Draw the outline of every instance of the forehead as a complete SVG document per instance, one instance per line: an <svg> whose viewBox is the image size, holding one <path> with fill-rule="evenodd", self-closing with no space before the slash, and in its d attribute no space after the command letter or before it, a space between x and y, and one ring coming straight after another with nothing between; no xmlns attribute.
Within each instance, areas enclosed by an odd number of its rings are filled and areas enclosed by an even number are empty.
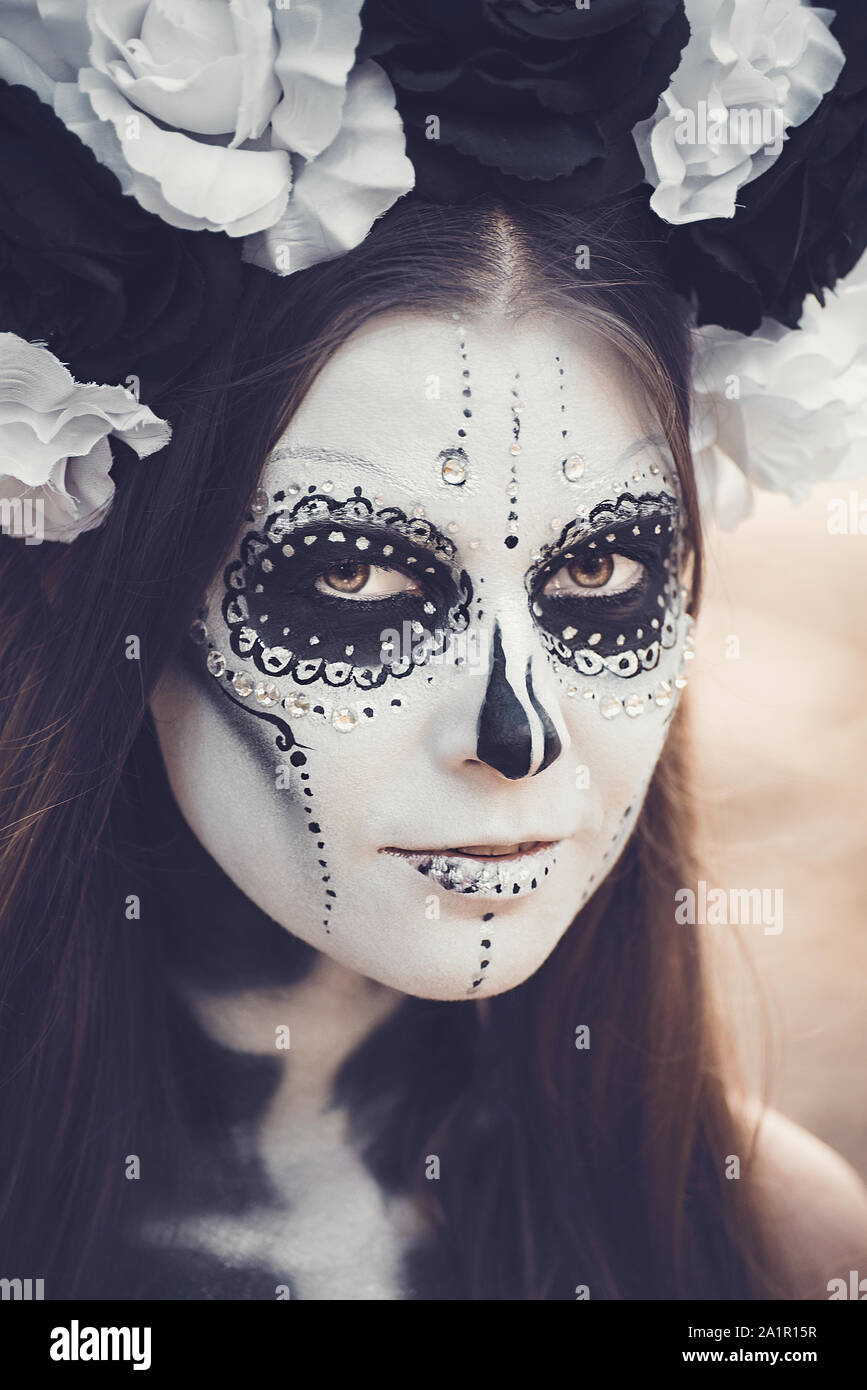
<svg viewBox="0 0 867 1390"><path fill-rule="evenodd" d="M319 374L268 465L261 483L272 492L301 470L342 483L352 480L433 511L458 510L477 525L495 519L487 509L504 488L520 489L522 510L545 508L555 519L623 491L658 491L674 486L670 468L659 468L661 438L649 410L617 352L592 331L554 315L508 320L498 317L395 315L382 316L352 335ZM444 484L442 456L461 450L467 476L458 487ZM578 457L582 466L564 471L564 461Z"/></svg>

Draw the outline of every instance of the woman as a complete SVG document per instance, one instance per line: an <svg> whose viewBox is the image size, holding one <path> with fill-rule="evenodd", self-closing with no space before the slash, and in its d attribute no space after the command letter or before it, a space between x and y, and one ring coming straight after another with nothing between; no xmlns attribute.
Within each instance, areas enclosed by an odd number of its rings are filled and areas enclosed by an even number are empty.
<svg viewBox="0 0 867 1390"><path fill-rule="evenodd" d="M745 1096L706 996L700 928L677 923L675 892L692 881L684 687L700 588L701 536L689 439L690 348L685 304L674 293L655 226L640 199L610 197L585 217L496 197L445 208L413 196L395 205L353 249L278 282L249 267L235 320L159 396L174 434L157 467L115 446L115 496L105 521L68 547L2 544L3 800L3 1260L46 1279L46 1297L388 1299L819 1298L867 1252L867 1193L839 1155Z"/></svg>

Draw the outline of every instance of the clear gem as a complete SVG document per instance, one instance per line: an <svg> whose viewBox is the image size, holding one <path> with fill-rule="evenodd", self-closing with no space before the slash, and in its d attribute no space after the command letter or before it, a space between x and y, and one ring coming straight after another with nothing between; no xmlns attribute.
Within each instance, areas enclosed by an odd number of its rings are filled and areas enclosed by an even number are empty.
<svg viewBox="0 0 867 1390"><path fill-rule="evenodd" d="M248 697L253 691L255 683L250 675L245 672L238 672L233 679L233 686L238 695L244 697Z"/></svg>
<svg viewBox="0 0 867 1390"><path fill-rule="evenodd" d="M208 631L205 623L202 620L198 619L191 624L189 631L189 635L192 641L197 645L201 645L208 640Z"/></svg>
<svg viewBox="0 0 867 1390"><path fill-rule="evenodd" d="M682 672L677 675L674 681L675 687L680 690L685 689L688 683L688 677Z"/></svg>
<svg viewBox="0 0 867 1390"><path fill-rule="evenodd" d="M332 717L332 724L338 731L345 732L351 731L358 724L358 717L352 710L345 708L335 710Z"/></svg>
<svg viewBox="0 0 867 1390"><path fill-rule="evenodd" d="M656 704L661 707L665 706L670 702L672 695L671 683L664 681L657 685L654 691L654 699Z"/></svg>
<svg viewBox="0 0 867 1390"><path fill-rule="evenodd" d="M414 518L419 519L424 519L425 515L425 511L423 507L417 505L413 510L412 514Z"/></svg>
<svg viewBox="0 0 867 1390"><path fill-rule="evenodd" d="M327 480L322 483L322 491L327 493L333 491L334 484L332 480Z"/></svg>
<svg viewBox="0 0 867 1390"><path fill-rule="evenodd" d="M281 547L283 555L287 557L287 558L291 558L295 553L294 547L290 544L286 543Z"/></svg>
<svg viewBox="0 0 867 1390"><path fill-rule="evenodd" d="M267 509L269 500L267 492L263 489L259 487L254 494L251 504L251 509L254 513L259 514L264 513Z"/></svg>
<svg viewBox="0 0 867 1390"><path fill-rule="evenodd" d="M365 537L358 537L356 540L356 547L360 550L365 550L369 548L371 542Z"/></svg>
<svg viewBox="0 0 867 1390"><path fill-rule="evenodd" d="M271 706L279 702L280 696L277 686L271 682L259 682L256 687L256 697L259 703L265 706Z"/></svg>
<svg viewBox="0 0 867 1390"><path fill-rule="evenodd" d="M610 720L618 716L622 710L622 706L620 701L617 697L608 696L603 699L600 704L600 710L603 717Z"/></svg>
<svg viewBox="0 0 867 1390"><path fill-rule="evenodd" d="M601 640L601 633L594 633L589 636L588 641L589 645L594 646L598 644Z"/></svg>
<svg viewBox="0 0 867 1390"><path fill-rule="evenodd" d="M572 698L576 698L578 694L578 688L575 686L569 686L566 693L568 697Z"/></svg>
<svg viewBox="0 0 867 1390"><path fill-rule="evenodd" d="M284 707L289 715L294 718L302 717L308 713L310 708L310 701L306 696L297 692L295 692L285 697L283 703Z"/></svg>
<svg viewBox="0 0 867 1390"><path fill-rule="evenodd" d="M517 443L513 443L510 448L510 454L515 457L521 453L521 446Z"/></svg>
<svg viewBox="0 0 867 1390"><path fill-rule="evenodd" d="M644 710L644 703L641 697L636 694L632 694L627 697L624 703L625 710L628 716L635 718L643 714Z"/></svg>
<svg viewBox="0 0 867 1390"><path fill-rule="evenodd" d="M468 471L465 463L459 457L449 456L442 462L441 473L444 482L451 485L460 485L466 481Z"/></svg>
<svg viewBox="0 0 867 1390"><path fill-rule="evenodd" d="M566 641L570 640L578 635L578 630L572 626L568 626L562 630L562 636Z"/></svg>
<svg viewBox="0 0 867 1390"><path fill-rule="evenodd" d="M210 673L216 677L220 677L225 673L226 667L226 661L222 654L215 650L208 652L207 661L207 667Z"/></svg>
<svg viewBox="0 0 867 1390"><path fill-rule="evenodd" d="M575 455L566 459L563 464L563 473L567 480L572 481L576 481L583 476L585 465L583 460L580 455Z"/></svg>

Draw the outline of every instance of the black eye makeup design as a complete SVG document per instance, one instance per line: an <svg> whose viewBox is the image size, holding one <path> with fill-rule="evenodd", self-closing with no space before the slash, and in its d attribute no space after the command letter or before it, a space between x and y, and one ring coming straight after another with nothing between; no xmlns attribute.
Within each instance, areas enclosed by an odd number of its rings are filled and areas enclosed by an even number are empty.
<svg viewBox="0 0 867 1390"><path fill-rule="evenodd" d="M467 628L472 587L468 576L455 565L455 544L425 519L410 517L395 507L376 509L359 487L345 500L315 492L288 506L285 493L274 493L275 509L263 519L261 530L248 532L240 546L240 556L224 570L226 590L222 609L234 654L251 660L260 671L274 677L289 675L299 686L320 680L337 687L351 683L365 690L381 685L389 676L402 677L447 649L452 634ZM387 635L396 632L407 639L395 645Z"/></svg>
<svg viewBox="0 0 867 1390"><path fill-rule="evenodd" d="M607 671L624 678L655 668L662 650L676 645L676 620L680 612L679 577L681 546L680 513L677 500L668 493L647 493L639 497L626 493L613 501L607 500L594 507L587 517L570 523L525 578L530 607L545 646L558 660L588 677Z"/></svg>

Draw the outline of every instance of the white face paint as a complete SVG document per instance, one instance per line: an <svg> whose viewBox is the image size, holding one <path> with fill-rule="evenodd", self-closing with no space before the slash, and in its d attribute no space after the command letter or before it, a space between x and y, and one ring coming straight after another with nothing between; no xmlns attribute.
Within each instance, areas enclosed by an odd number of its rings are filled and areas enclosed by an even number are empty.
<svg viewBox="0 0 867 1390"><path fill-rule="evenodd" d="M395 314L355 334L323 370L266 467L228 567L214 578L186 655L165 675L153 703L158 732L174 794L189 825L219 865L260 908L288 930L349 968L408 994L450 1000L500 993L521 983L539 967L614 863L635 822L677 701L690 620L680 611L677 481L665 447L611 348L559 319L450 321Z"/></svg>

